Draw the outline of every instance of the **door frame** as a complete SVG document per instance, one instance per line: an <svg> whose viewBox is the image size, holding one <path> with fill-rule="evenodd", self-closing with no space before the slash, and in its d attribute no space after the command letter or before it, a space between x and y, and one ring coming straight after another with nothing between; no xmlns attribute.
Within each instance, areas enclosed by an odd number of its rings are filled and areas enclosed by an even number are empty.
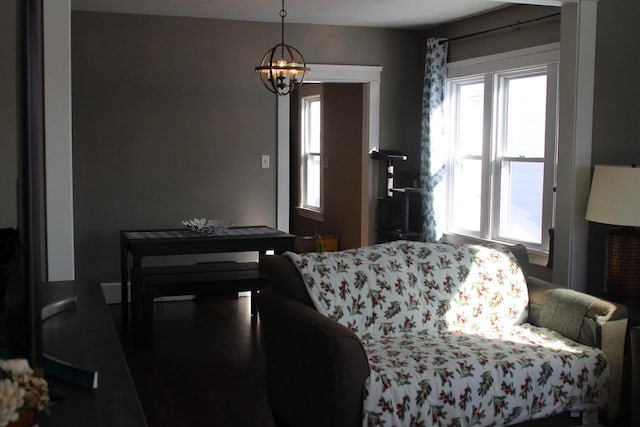
<svg viewBox="0 0 640 427"><path fill-rule="evenodd" d="M364 83L363 94L362 170L361 182L367 184L361 186L360 199L361 231L361 246L365 246L375 240L374 218L378 191L373 162L368 153L379 144L380 112L380 89L382 66L370 66L323 64L307 64L311 71L304 81L311 83ZM290 213L290 97L281 95L277 100L277 205L276 219L277 228L289 232Z"/></svg>

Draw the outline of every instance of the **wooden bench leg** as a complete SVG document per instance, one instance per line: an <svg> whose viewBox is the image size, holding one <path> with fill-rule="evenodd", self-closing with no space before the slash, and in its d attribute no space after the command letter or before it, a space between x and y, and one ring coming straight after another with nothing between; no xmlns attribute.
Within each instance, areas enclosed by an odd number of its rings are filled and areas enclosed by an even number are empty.
<svg viewBox="0 0 640 427"><path fill-rule="evenodd" d="M144 334L144 318L143 311L144 313L143 300L144 298L140 283L136 283L135 287L131 286L131 319L133 339L134 343L141 342Z"/></svg>

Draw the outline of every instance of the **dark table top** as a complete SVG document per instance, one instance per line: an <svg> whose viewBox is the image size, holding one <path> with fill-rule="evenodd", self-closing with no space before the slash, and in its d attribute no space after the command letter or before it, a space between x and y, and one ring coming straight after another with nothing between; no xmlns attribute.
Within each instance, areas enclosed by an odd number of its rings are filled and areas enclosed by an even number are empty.
<svg viewBox="0 0 640 427"><path fill-rule="evenodd" d="M293 250L295 236L273 228L264 226L248 226L244 227L233 227L217 230L211 230L207 233L196 233L186 229L148 230L121 230L121 249L123 253L127 251L142 256L172 255L225 252L261 251L272 250L279 252ZM126 258L122 257L121 262L125 262Z"/></svg>
<svg viewBox="0 0 640 427"><path fill-rule="evenodd" d="M185 228L179 229L143 230L124 230L120 233L128 240L170 239L204 239L211 238L215 239L226 238L255 238L263 237L267 238L274 237L287 237L291 235L277 229L265 226L244 226L242 227L235 227L208 229L201 232L195 232Z"/></svg>

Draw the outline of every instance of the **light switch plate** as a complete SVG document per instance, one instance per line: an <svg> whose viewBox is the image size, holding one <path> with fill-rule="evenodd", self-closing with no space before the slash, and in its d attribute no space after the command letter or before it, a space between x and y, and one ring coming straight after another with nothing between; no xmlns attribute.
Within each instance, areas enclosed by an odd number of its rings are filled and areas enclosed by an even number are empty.
<svg viewBox="0 0 640 427"><path fill-rule="evenodd" d="M262 155L261 158L261 167L264 168L269 168L270 166L270 156L268 155Z"/></svg>

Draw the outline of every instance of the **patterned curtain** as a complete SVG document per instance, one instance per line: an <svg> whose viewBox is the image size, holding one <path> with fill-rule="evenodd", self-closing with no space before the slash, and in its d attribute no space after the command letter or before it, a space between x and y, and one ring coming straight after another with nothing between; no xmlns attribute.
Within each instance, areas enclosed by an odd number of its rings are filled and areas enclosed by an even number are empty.
<svg viewBox="0 0 640 427"><path fill-rule="evenodd" d="M424 217L423 224L423 238L429 242L436 242L442 237L442 223L440 219L445 208L446 197L444 185L440 185L445 175L445 166L448 154L448 148L444 139L444 113L443 109L446 74L447 43L431 37L427 42L427 47L424 82L422 109L422 120L420 166L420 181L422 190L422 205Z"/></svg>

